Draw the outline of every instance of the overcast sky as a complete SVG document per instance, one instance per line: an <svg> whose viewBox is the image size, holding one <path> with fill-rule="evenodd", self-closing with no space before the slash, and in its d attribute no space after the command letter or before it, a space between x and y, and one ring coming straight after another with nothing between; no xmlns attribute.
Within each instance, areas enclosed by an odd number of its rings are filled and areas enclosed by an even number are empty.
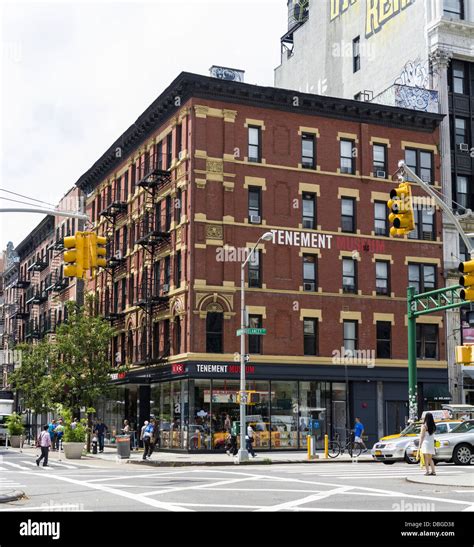
<svg viewBox="0 0 474 547"><path fill-rule="evenodd" d="M279 39L285 32L287 23L286 0L222 0L84 1L60 0L47 2L40 0L26 2L2 0L0 6L1 26L0 55L1 95L1 159L0 188L9 190L55 204L118 137L172 81L182 70L207 75L212 64L244 69L246 83L273 85L273 71L280 61ZM16 246L41 220L43 215L0 213L0 250L11 240ZM0 207L20 205L0 199ZM0 191L0 197L18 198Z"/></svg>

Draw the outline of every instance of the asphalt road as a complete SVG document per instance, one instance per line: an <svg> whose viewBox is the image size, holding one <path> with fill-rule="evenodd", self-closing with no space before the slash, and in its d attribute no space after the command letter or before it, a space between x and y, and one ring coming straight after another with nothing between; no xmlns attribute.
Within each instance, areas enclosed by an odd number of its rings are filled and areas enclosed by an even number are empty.
<svg viewBox="0 0 474 547"><path fill-rule="evenodd" d="M202 467L156 468L145 466L94 461L85 463L68 461L52 462L50 468L36 467L34 459L23 454L3 453L0 460L0 491L19 489L26 493L27 498L0 505L0 512L13 511L156 511L404 511L474 511L474 488L444 487L406 482L405 477L423 474L418 466L401 463L389 466L377 463L342 463L269 465L233 467ZM474 466L462 467L442 464L436 467L439 476L474 474Z"/></svg>

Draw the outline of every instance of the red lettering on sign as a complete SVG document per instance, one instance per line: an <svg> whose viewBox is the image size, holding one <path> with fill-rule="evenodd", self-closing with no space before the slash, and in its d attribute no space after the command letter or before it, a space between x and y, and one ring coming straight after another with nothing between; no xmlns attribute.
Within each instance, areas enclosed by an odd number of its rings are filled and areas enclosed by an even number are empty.
<svg viewBox="0 0 474 547"><path fill-rule="evenodd" d="M185 368L184 364L173 364L171 370L172 374L182 374L185 372Z"/></svg>

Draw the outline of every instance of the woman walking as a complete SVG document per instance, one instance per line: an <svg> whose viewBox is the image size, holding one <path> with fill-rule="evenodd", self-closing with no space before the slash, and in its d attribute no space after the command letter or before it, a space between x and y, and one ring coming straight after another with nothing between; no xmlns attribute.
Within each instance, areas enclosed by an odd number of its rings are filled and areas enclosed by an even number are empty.
<svg viewBox="0 0 474 547"><path fill-rule="evenodd" d="M421 428L420 445L420 450L423 455L425 464L426 471L425 475L436 475L435 466L433 459L433 455L435 454L435 442L434 435L436 430L436 426L433 417L432 413L427 413L424 418L424 422ZM431 473L429 472L431 467Z"/></svg>

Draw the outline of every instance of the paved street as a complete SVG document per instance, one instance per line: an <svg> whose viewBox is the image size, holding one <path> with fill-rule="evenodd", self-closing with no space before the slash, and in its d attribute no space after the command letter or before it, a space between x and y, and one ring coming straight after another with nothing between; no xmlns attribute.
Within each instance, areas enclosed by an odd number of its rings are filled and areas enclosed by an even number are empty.
<svg viewBox="0 0 474 547"><path fill-rule="evenodd" d="M0 467L0 490L22 489L26 494L26 499L0 505L0 512L36 510L43 511L73 510L86 511L114 510L121 511L155 510L172 511L389 511L474 511L474 488L439 486L407 482L406 477L418 477L422 475L419 467L400 464L390 466L374 463L327 463L221 467L215 466L164 468L114 463L101 460L51 462L51 468L37 468L30 454L3 452ZM467 468L440 464L437 469L438 476L472 479L474 465Z"/></svg>

